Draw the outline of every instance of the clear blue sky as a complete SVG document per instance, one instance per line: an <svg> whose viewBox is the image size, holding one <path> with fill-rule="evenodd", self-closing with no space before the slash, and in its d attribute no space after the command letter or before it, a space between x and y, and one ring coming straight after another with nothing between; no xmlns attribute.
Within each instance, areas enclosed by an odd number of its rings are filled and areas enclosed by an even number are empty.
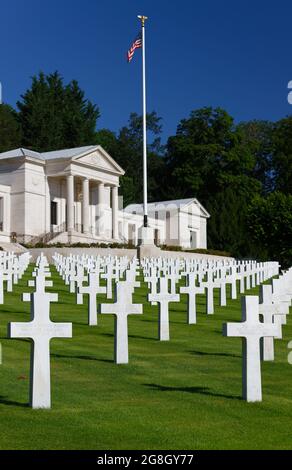
<svg viewBox="0 0 292 470"><path fill-rule="evenodd" d="M292 77L292 2L287 0L272 1L254 0L207 0L201 1L187 0L32 0L2 0L0 33L1 57L0 79L3 84L3 100L14 106L19 96L30 86L30 77L42 70L48 73L57 70L64 76L65 81L77 79L89 98L99 105L102 115L97 126L117 130L127 122L130 112L141 112L141 51L137 51L131 64L127 64L125 58L127 50L140 28L136 15L141 13L150 16L147 24L148 110L155 110L163 118L164 138L173 133L180 119L188 116L191 110L210 105L224 107L237 121L253 119L265 119L276 120L292 112L292 108L287 101L287 86Z"/></svg>

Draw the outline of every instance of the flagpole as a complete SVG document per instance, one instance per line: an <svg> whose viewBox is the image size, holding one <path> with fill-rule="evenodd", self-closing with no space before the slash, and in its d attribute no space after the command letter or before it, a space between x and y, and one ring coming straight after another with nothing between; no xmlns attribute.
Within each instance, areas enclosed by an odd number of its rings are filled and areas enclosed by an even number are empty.
<svg viewBox="0 0 292 470"><path fill-rule="evenodd" d="M148 200L147 192L148 194L147 187L147 123L146 112L147 114L146 105L146 72L145 49L145 21L149 18L140 14L138 17L141 21L142 31L142 61L143 95L143 201L144 223L144 227L148 227Z"/></svg>

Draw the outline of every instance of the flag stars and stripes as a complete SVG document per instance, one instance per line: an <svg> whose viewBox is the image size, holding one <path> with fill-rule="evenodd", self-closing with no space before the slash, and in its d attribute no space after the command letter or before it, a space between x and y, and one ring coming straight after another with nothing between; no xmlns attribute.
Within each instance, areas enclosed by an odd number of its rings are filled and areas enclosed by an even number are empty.
<svg viewBox="0 0 292 470"><path fill-rule="evenodd" d="M127 53L127 59L129 63L132 59L134 55L135 50L139 48L142 48L142 36L141 32L140 32L134 41Z"/></svg>

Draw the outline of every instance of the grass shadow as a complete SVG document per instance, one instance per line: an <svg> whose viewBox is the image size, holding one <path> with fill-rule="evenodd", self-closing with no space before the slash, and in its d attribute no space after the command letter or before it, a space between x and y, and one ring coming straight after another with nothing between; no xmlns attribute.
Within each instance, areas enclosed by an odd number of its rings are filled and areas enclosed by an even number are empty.
<svg viewBox="0 0 292 470"><path fill-rule="evenodd" d="M75 355L69 356L71 355L53 354L51 354L51 356L59 359L75 359L79 360L96 361L101 362L112 363L113 361L108 359L104 359L98 358L91 356L79 355L73 356Z"/></svg>
<svg viewBox="0 0 292 470"><path fill-rule="evenodd" d="M3 404L3 405L14 406L25 408L28 408L29 406L29 404L27 403L21 403L16 401L8 400L7 401L6 397L0 396L0 405Z"/></svg>
<svg viewBox="0 0 292 470"><path fill-rule="evenodd" d="M157 339L152 337L147 337L140 335L129 335L128 334L129 338L139 339L151 341L155 341L156 343Z"/></svg>
<svg viewBox="0 0 292 470"><path fill-rule="evenodd" d="M198 394L210 396L219 398L223 398L242 401L242 397L240 396L217 393L213 391L207 387L193 386L195 387L179 387L163 386L156 384L142 384L146 387L150 389L155 391L170 392L184 392L194 394Z"/></svg>
<svg viewBox="0 0 292 470"><path fill-rule="evenodd" d="M242 358L240 357L242 356L231 353L221 353L209 352L197 351L193 350L195 351L189 351L192 355L203 356L210 356L223 357L227 357Z"/></svg>

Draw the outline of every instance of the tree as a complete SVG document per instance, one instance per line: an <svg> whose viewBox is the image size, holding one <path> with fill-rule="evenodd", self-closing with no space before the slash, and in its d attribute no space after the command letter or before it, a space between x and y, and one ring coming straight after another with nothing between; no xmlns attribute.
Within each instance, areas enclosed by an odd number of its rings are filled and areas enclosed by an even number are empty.
<svg viewBox="0 0 292 470"><path fill-rule="evenodd" d="M281 191L286 194L292 194L292 116L291 116L276 122L273 134L273 148L274 150L273 161L274 179L275 183L274 185L276 190Z"/></svg>
<svg viewBox="0 0 292 470"><path fill-rule="evenodd" d="M115 144L111 139L111 148L115 150L114 158L126 172L126 177L123 177L121 183L121 190L124 200L125 205L135 202L142 202L143 198L143 124L142 117L133 112L130 116L128 126L124 126L119 133ZM147 127L149 134L153 137L147 147L148 157L148 193L149 201L159 200L161 193L163 179L165 176L165 163L163 157L163 147L160 140L161 126L160 119L155 112L147 114Z"/></svg>
<svg viewBox="0 0 292 470"><path fill-rule="evenodd" d="M96 132L95 137L94 143L98 145L100 145L114 158L117 153L118 145L118 141L115 133L108 129L101 129Z"/></svg>
<svg viewBox="0 0 292 470"><path fill-rule="evenodd" d="M167 161L170 171L170 176L172 180L172 185L181 197L190 197L196 194L206 200L228 183L232 183L235 177L248 174L251 178L255 163L255 158L251 151L244 143L241 132L234 125L233 119L227 112L220 108L204 108L192 112L189 119L183 119L179 124L176 136L169 137L167 148Z"/></svg>
<svg viewBox="0 0 292 470"><path fill-rule="evenodd" d="M204 108L192 112L189 118L181 121L178 127L176 135L169 138L167 146L167 162L169 174L168 184L169 190L169 199L179 198L197 197L204 204L212 216L208 224L208 240L210 248L228 249L236 256L246 256L250 249L246 239L245 216L249 202L253 199L254 195L261 191L261 184L255 176L256 159L254 151L244 138L242 130L234 125L233 118L224 110L220 108Z"/></svg>
<svg viewBox="0 0 292 470"><path fill-rule="evenodd" d="M39 151L45 151L86 145L90 145L94 142L95 136L96 122L100 114L98 108L84 97L84 92L80 89L78 84L75 80L71 81L68 85L64 85L63 79L58 72L48 75L41 72L38 76L33 76L31 88L22 96L22 100L17 103L19 111L19 118L23 133L23 146Z"/></svg>
<svg viewBox="0 0 292 470"><path fill-rule="evenodd" d="M280 262L283 268L291 266L292 262L292 195L286 195L279 192L275 192L266 197L256 196L250 205L247 216L248 235L250 236L255 244L259 257L262 259L276 260Z"/></svg>
<svg viewBox="0 0 292 470"><path fill-rule="evenodd" d="M4 104L0 104L0 152L3 152L20 147L21 143L21 129L17 118L17 114L13 108L8 105Z"/></svg>
<svg viewBox="0 0 292 470"><path fill-rule="evenodd" d="M264 194L266 194L272 191L274 186L273 159L273 139L274 123L268 121L252 120L254 121L243 122L238 125L238 130L241 134L243 143L249 147L251 152L255 157L255 164L253 172L254 177L261 182Z"/></svg>

